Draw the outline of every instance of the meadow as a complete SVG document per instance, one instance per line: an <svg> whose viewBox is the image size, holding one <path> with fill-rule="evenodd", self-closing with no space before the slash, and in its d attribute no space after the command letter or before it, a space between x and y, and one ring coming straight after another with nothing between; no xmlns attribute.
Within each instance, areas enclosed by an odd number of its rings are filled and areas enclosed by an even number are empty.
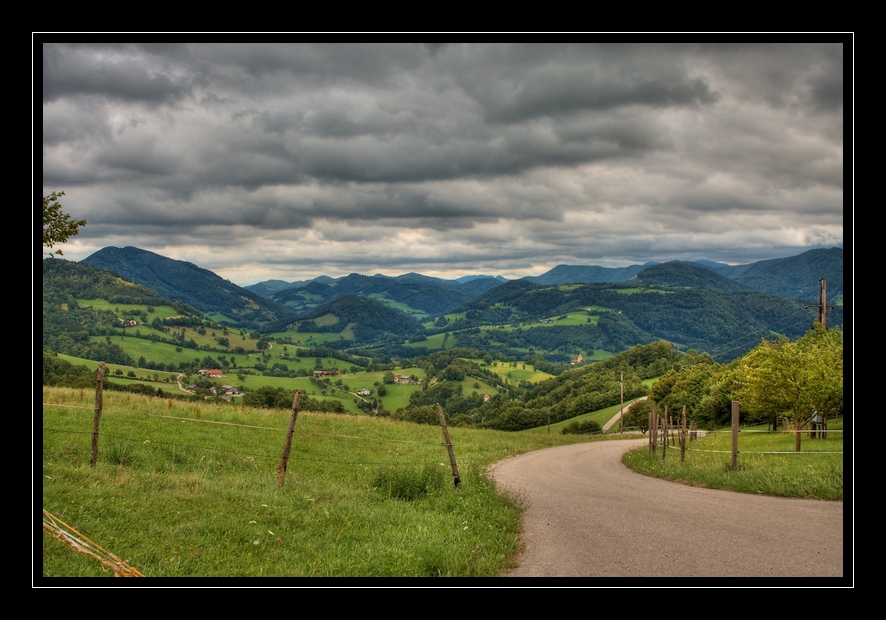
<svg viewBox="0 0 886 620"><path fill-rule="evenodd" d="M283 485L276 483L290 412L166 400L119 392L105 392L97 466L90 467L94 391L44 387L43 394L41 487L44 509L146 576L180 577L191 576L494 576L511 564L519 542L520 499L500 495L483 473L491 463L523 452L587 440L576 436L519 434L463 428L449 429L462 485L456 489L440 428L365 416L299 413ZM95 559L77 553L48 533L43 533L42 576L108 576L113 574Z"/></svg>
<svg viewBox="0 0 886 620"><path fill-rule="evenodd" d="M827 438L803 438L801 453L794 452L795 434L789 431L768 432L765 426L742 428L739 435L737 469L732 471L731 433L728 429L688 442L685 460L681 461L679 447L671 447L663 459L661 450L653 454L646 447L630 451L623 456L623 463L639 473L695 486L740 492L776 496L831 500L843 500L843 419L829 421Z"/></svg>

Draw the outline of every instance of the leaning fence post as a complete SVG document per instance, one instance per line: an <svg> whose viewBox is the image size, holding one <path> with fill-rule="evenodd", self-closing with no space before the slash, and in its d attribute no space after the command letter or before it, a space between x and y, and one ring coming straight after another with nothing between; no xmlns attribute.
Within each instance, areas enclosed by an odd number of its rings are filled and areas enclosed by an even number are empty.
<svg viewBox="0 0 886 620"><path fill-rule="evenodd" d="M97 462L100 418L103 406L103 379L105 368L105 362L99 362L96 378L96 387L95 406L93 423L92 440L91 467L95 467Z"/></svg>
<svg viewBox="0 0 886 620"><path fill-rule="evenodd" d="M732 460L731 465L732 471L737 471L737 466L738 443L739 423L739 405L738 401L732 401Z"/></svg>
<svg viewBox="0 0 886 620"><path fill-rule="evenodd" d="M283 452L280 465L278 469L278 475L277 482L281 487L283 484L288 463L289 454L291 449L292 438L296 421L299 411L299 406L301 390L296 390L294 396L291 417L288 428Z"/></svg>
<svg viewBox="0 0 886 620"><path fill-rule="evenodd" d="M447 448L455 487L460 489L460 478L456 462L454 451L448 431L443 410L440 404L438 402L437 406L440 422L444 438L445 444Z"/></svg>

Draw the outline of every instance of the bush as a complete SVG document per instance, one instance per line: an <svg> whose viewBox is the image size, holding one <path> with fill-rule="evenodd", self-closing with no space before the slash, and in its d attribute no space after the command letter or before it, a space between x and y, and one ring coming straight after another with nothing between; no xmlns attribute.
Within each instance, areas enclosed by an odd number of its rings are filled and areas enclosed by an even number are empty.
<svg viewBox="0 0 886 620"><path fill-rule="evenodd" d="M438 466L427 465L420 469L406 467L394 468L386 468L378 471L373 479L372 486L390 498L411 501L419 499L433 492L445 488L447 473L445 468Z"/></svg>
<svg viewBox="0 0 886 620"><path fill-rule="evenodd" d="M588 434L599 433L602 429L599 422L592 420L586 420L582 421L574 421L562 429L562 434Z"/></svg>

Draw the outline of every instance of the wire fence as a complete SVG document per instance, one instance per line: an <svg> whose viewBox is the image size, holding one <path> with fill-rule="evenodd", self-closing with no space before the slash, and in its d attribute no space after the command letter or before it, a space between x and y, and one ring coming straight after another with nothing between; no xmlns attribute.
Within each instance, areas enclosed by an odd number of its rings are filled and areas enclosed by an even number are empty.
<svg viewBox="0 0 886 620"><path fill-rule="evenodd" d="M203 450L234 456L248 456L258 459L273 461L279 460L279 453L258 454L252 451L246 452L221 448L212 445L187 443L160 440L146 441L140 438L134 438L106 432L101 432L101 438L112 439L125 443L142 446L149 445L159 448L173 446L182 449ZM430 446L446 448L445 441L423 441L361 436L357 435L299 430L297 434L301 436L314 436L353 440ZM145 413L144 416L153 418L180 421L191 423L216 425L253 430L265 430L285 434L287 429L283 428L194 418L183 416L162 415ZM426 462L406 462L401 459L397 461L349 461L309 458L302 456L290 456L289 460L304 462L319 462L346 465L361 465L390 466L394 465L409 466L421 465ZM44 432L86 436L92 436L93 431L63 429L43 426ZM87 406L43 402L43 406L64 408L93 409ZM114 409L108 409L104 411L114 411Z"/></svg>

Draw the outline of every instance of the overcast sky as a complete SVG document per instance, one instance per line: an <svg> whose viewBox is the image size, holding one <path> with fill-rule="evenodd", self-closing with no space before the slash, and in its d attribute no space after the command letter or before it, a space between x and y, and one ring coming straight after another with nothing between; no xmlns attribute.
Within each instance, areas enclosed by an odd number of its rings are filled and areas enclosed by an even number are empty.
<svg viewBox="0 0 886 620"><path fill-rule="evenodd" d="M696 45L543 44L76 44L36 46L34 68L42 67L42 194L64 189L63 209L89 224L63 247L65 259L80 260L105 246L134 246L202 266L242 286L273 278L290 281L352 273L397 275L412 271L449 278L470 274L502 275L509 278L538 275L559 264L617 267L651 261L709 259L738 265L843 244L843 44Z"/></svg>

